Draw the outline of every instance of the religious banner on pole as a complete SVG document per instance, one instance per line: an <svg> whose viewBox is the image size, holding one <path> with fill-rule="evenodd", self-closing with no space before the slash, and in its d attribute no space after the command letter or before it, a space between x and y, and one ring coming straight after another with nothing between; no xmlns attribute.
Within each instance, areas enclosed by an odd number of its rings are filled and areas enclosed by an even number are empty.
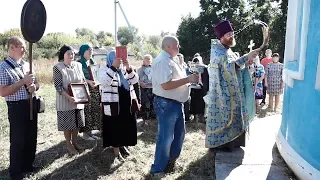
<svg viewBox="0 0 320 180"><path fill-rule="evenodd" d="M21 15L21 22L20 20L21 31L24 38L26 40L29 42L29 59L30 69L29 73L33 73L32 68L32 61L33 57L32 52L32 47L33 43L38 42L42 37L46 28L46 21L47 19L46 10L43 3L39 0L27 0L23 7ZM30 93L30 120L33 120L33 97Z"/></svg>

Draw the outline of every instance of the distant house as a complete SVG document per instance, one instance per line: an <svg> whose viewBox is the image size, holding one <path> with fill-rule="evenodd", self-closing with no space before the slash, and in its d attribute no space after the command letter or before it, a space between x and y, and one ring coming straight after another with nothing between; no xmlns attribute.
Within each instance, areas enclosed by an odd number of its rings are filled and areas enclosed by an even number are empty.
<svg viewBox="0 0 320 180"><path fill-rule="evenodd" d="M97 61L106 61L106 57L107 55L110 51L115 49L114 47L106 46L102 46L100 47L96 46L94 47L93 48L93 55L92 55L94 60ZM78 54L80 46L81 45L71 45L71 46L75 51L75 58L76 60L80 59L79 55ZM134 54L132 51L128 50L128 59L131 60L135 59L135 55Z"/></svg>

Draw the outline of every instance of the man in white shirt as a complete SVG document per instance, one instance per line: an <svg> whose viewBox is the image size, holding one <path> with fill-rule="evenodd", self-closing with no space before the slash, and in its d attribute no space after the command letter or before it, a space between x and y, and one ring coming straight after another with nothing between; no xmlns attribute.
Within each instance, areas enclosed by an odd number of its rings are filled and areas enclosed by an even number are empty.
<svg viewBox="0 0 320 180"><path fill-rule="evenodd" d="M185 68L181 66L174 60L179 52L179 42L177 38L173 36L165 36L162 42L162 47L163 51L155 58L152 64L152 77L153 93L155 94L154 103L154 107L158 122L158 136L156 145L155 158L154 162L151 168L151 174L166 172L165 173L172 171L176 160L179 156L181 151L185 133L185 120L183 103L187 101L190 93L189 84L190 83L198 82L200 76L194 75L187 76Z"/></svg>

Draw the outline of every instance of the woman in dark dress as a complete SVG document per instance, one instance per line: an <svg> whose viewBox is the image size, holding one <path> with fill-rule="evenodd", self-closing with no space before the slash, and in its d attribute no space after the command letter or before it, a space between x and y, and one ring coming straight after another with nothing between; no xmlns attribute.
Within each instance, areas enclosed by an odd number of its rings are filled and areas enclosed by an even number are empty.
<svg viewBox="0 0 320 180"><path fill-rule="evenodd" d="M90 75L89 68L89 66L93 65L97 65L93 59L92 56L93 50L91 46L87 44L85 44L80 47L79 51L79 55L81 59L79 61L82 65L82 70L87 82L89 86L90 98L90 103L86 104L84 109L85 113L85 126L81 128L79 132L83 134L82 138L86 140L94 140L99 139L98 137L92 134L92 130L100 130L101 126L101 115L100 98L101 100L99 89L99 85L94 81Z"/></svg>
<svg viewBox="0 0 320 180"><path fill-rule="evenodd" d="M197 122L205 123L205 117L204 119L205 109L205 103L203 99L203 98L207 93L209 89L209 77L208 73L207 68L204 68L204 72L201 75L201 79L200 83L201 89L192 88L191 91L190 95L191 97L190 110L190 114L193 114L196 121ZM198 64L204 65L202 59L203 58L199 55L195 57L194 57L192 61L195 63L200 63Z"/></svg>
<svg viewBox="0 0 320 180"><path fill-rule="evenodd" d="M123 60L123 67L120 67L122 60L116 58L116 53L113 49L107 56L107 66L99 68L99 80L101 84L101 92L102 90L101 98L103 114L102 127L103 147L107 147L112 146L117 159L121 160L130 154L125 146L135 146L137 142L136 112L140 109L133 85L138 82L138 77L135 71L133 71L127 60Z"/></svg>

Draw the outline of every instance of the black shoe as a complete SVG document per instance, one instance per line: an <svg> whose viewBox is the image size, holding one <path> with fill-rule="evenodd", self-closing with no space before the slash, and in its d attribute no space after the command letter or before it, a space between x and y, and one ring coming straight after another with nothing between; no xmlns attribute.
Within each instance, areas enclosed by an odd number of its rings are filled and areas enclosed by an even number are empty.
<svg viewBox="0 0 320 180"><path fill-rule="evenodd" d="M173 160L169 160L167 165L164 171L166 173L170 173L174 171L175 163L177 161Z"/></svg>
<svg viewBox="0 0 320 180"><path fill-rule="evenodd" d="M41 166L32 166L27 168L23 171L27 173L36 172L40 171L42 168Z"/></svg>
<svg viewBox="0 0 320 180"><path fill-rule="evenodd" d="M233 150L233 148L227 147L217 147L215 148L210 148L210 152L232 152Z"/></svg>
<svg viewBox="0 0 320 180"><path fill-rule="evenodd" d="M26 177L22 174L17 175L11 176L11 179L14 180L30 180L30 179Z"/></svg>

